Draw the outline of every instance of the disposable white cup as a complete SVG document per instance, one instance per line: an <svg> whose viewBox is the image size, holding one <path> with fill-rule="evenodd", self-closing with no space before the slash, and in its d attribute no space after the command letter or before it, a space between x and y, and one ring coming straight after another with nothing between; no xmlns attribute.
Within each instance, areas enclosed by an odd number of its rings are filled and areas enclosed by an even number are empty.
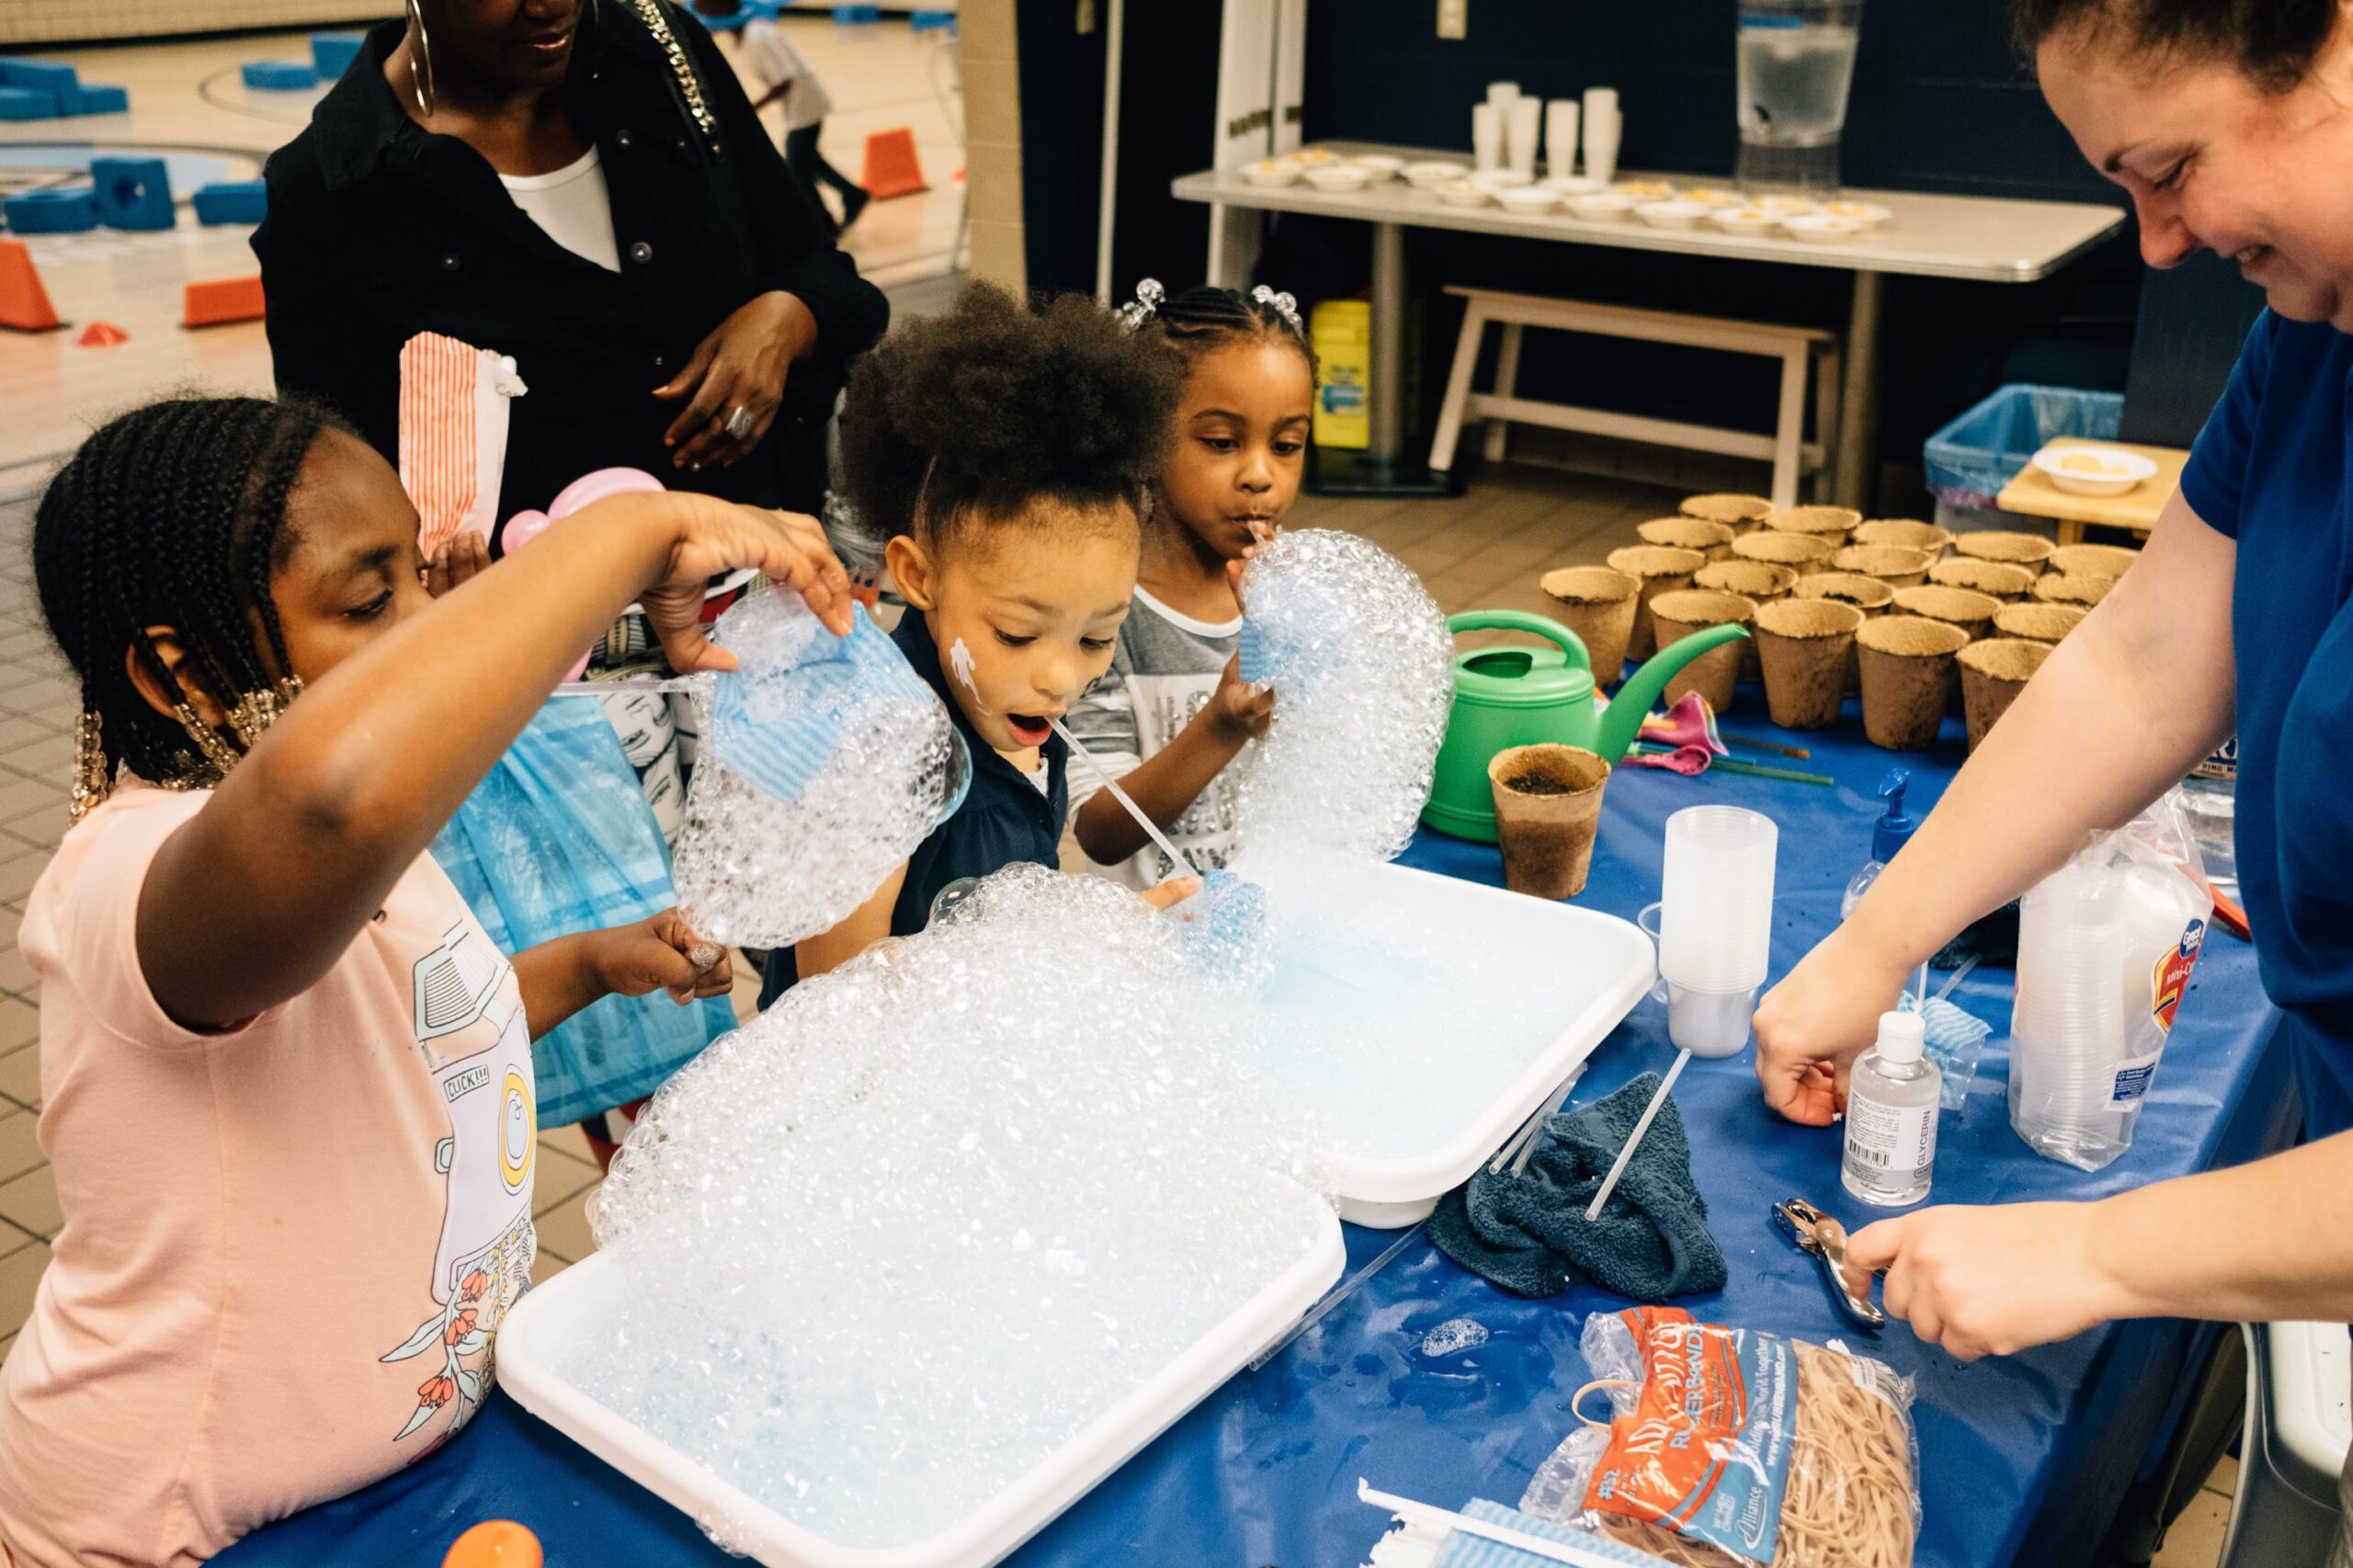
<svg viewBox="0 0 2353 1568"><path fill-rule="evenodd" d="M1615 178L1620 147L1621 119L1617 92L1613 87L1589 88L1584 96L1583 122L1583 149L1586 176L1608 183Z"/></svg>
<svg viewBox="0 0 2353 1568"><path fill-rule="evenodd" d="M1488 84L1485 101L1501 111L1522 96L1520 85L1517 82L1498 81Z"/></svg>
<svg viewBox="0 0 2353 1568"><path fill-rule="evenodd" d="M1532 97L1521 97L1512 100L1506 112L1507 155L1508 166L1514 171L1533 179L1543 109L1541 101Z"/></svg>
<svg viewBox="0 0 2353 1568"><path fill-rule="evenodd" d="M1548 178L1562 179L1574 177L1578 153L1579 102L1574 99L1553 99L1546 104L1545 142L1548 160Z"/></svg>
<svg viewBox="0 0 2353 1568"><path fill-rule="evenodd" d="M1482 172L1495 170L1503 166L1504 136L1503 117L1494 103L1474 104L1472 110L1472 136L1475 169Z"/></svg>
<svg viewBox="0 0 2353 1568"><path fill-rule="evenodd" d="M1722 992L1695 990L1670 983L1668 988L1668 1031L1671 1044L1698 1057L1718 1058L1734 1055L1747 1044L1757 987Z"/></svg>
<svg viewBox="0 0 2353 1568"><path fill-rule="evenodd" d="M1658 972L1670 985L1711 993L1733 993L1755 988L1765 982L1769 962L1778 826L1768 816L1734 806L1700 806L1676 812L1665 824Z"/></svg>

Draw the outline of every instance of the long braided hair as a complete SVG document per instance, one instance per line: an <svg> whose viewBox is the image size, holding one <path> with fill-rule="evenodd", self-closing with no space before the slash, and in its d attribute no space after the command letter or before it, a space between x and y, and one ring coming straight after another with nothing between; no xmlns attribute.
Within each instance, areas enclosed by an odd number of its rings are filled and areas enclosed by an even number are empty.
<svg viewBox="0 0 2353 1568"><path fill-rule="evenodd" d="M105 737L104 783L123 765L150 781L185 786L217 782L223 753L150 705L132 684L124 655L130 650L161 689L184 705L190 690L159 658L146 628L168 625L186 649L188 676L224 710L257 694L291 695L294 676L269 582L281 552L288 499L307 453L324 429L343 426L322 406L301 399L173 398L118 416L88 437L44 492L34 521L33 561L38 592L50 631L79 679L85 715L96 715Z"/></svg>

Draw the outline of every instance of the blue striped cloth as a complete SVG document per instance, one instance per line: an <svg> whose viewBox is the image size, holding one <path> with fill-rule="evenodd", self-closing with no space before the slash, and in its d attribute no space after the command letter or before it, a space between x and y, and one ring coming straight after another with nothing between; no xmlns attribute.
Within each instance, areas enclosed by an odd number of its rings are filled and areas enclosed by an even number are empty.
<svg viewBox="0 0 2353 1568"><path fill-rule="evenodd" d="M430 851L500 949L509 955L557 937L639 921L675 905L668 853L636 776L597 700L565 698L546 704L436 838ZM728 997L712 997L683 1008L660 993L645 997L607 996L532 1043L539 1119L541 1128L562 1127L650 1094L734 1022Z"/></svg>
<svg viewBox="0 0 2353 1568"><path fill-rule="evenodd" d="M881 698L926 704L937 699L889 639L857 605L847 637L813 636L801 644L798 659L783 669L754 667L722 674L716 677L709 744L728 767L779 801L794 801L833 756L851 723L867 704Z"/></svg>

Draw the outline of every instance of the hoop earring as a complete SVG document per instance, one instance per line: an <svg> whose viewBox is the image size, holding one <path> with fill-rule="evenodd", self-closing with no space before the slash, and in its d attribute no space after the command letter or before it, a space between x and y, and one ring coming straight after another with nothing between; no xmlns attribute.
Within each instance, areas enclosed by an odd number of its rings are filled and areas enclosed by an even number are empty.
<svg viewBox="0 0 2353 1568"><path fill-rule="evenodd" d="M434 114L438 97L434 87L429 40L419 0L406 0L409 25L414 29L415 46L411 51L412 67L412 92L421 115L428 119Z"/></svg>

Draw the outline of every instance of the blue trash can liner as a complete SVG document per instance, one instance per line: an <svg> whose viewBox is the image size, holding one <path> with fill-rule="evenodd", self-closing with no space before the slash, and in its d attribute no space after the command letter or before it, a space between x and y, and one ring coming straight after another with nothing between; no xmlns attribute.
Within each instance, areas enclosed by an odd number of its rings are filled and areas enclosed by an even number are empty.
<svg viewBox="0 0 2353 1568"><path fill-rule="evenodd" d="M2052 439L2065 437L2114 441L2119 436L2123 396L2117 392L2016 383L2004 386L1935 432L1924 445L1924 462L1928 488L1939 502L1955 508L1984 510L1994 508L1998 493L2028 465L2034 454Z"/></svg>

